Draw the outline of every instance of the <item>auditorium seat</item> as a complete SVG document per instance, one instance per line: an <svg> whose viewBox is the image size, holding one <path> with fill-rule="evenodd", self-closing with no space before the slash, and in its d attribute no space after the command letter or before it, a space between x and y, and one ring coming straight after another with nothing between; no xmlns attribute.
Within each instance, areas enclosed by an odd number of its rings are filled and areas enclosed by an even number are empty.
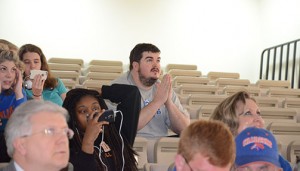
<svg viewBox="0 0 300 171"><path fill-rule="evenodd" d="M199 120L203 119L205 120L209 120L210 117L217 106L218 105L202 105L199 111L198 116Z"/></svg>
<svg viewBox="0 0 300 171"><path fill-rule="evenodd" d="M218 93L219 87L212 85L182 85L178 87L178 94L185 96L189 95L202 94L216 95Z"/></svg>
<svg viewBox="0 0 300 171"><path fill-rule="evenodd" d="M189 76L177 76L173 78L172 82L172 86L174 87L178 87L178 86L187 84L188 85L207 85L209 83L209 79L205 77L201 77Z"/></svg>
<svg viewBox="0 0 300 171"><path fill-rule="evenodd" d="M291 162L294 166L297 162L297 157L299 161L300 157L300 140L294 140L296 141L292 141L288 144L287 151L287 160Z"/></svg>
<svg viewBox="0 0 300 171"><path fill-rule="evenodd" d="M76 84L79 84L79 76L80 74L78 72L74 71L64 71L52 70L51 72L53 76L59 78L63 80L64 79L69 79L74 80Z"/></svg>
<svg viewBox="0 0 300 171"><path fill-rule="evenodd" d="M290 89L284 88L286 89L280 88L271 88L267 91L267 95L273 97L283 97L296 98L300 98L300 89Z"/></svg>
<svg viewBox="0 0 300 171"><path fill-rule="evenodd" d="M167 171L169 167L170 166L166 164L154 163L146 163L144 167L144 171Z"/></svg>
<svg viewBox="0 0 300 171"><path fill-rule="evenodd" d="M247 79L240 79L224 78L217 78L215 81L215 85L219 87L224 87L229 85L234 86L248 86L250 85L250 81Z"/></svg>
<svg viewBox="0 0 300 171"><path fill-rule="evenodd" d="M300 109L300 98L285 98L283 101L283 107L288 108L295 108Z"/></svg>
<svg viewBox="0 0 300 171"><path fill-rule="evenodd" d="M87 80L109 80L111 81L117 78L122 74L118 73L110 73L94 72L89 72L88 74L87 72L86 79Z"/></svg>
<svg viewBox="0 0 300 171"><path fill-rule="evenodd" d="M272 97L258 96L259 97L255 97L255 99L259 107L274 107L279 108L277 107L282 107L282 101L284 100L276 97Z"/></svg>
<svg viewBox="0 0 300 171"><path fill-rule="evenodd" d="M75 71L79 73L81 72L81 66L78 64L69 64L53 63L48 63L49 68L52 72L52 70L65 71Z"/></svg>
<svg viewBox="0 0 300 171"><path fill-rule="evenodd" d="M238 79L240 78L240 74L239 73L229 72L214 72L212 71L208 73L207 76L210 80L215 80L219 78L225 78Z"/></svg>
<svg viewBox="0 0 300 171"><path fill-rule="evenodd" d="M278 122L272 122L267 126L267 130L268 130L273 133L277 141L281 143L282 144L283 154L282 152L283 157L287 158L287 147L290 142L295 141L295 140L300 141L300 123L279 122Z"/></svg>
<svg viewBox="0 0 300 171"><path fill-rule="evenodd" d="M229 96L240 91L244 91L248 92L251 96L261 96L261 91L259 87L253 86L247 86L249 87L241 86L236 86L228 85L226 86L222 89L221 94L224 94Z"/></svg>
<svg viewBox="0 0 300 171"><path fill-rule="evenodd" d="M52 63L67 64L77 64L81 66L82 68L84 63L83 59L75 58L63 58L57 57L53 57L49 59L48 62L48 63Z"/></svg>
<svg viewBox="0 0 300 171"><path fill-rule="evenodd" d="M112 81L108 80L85 80L82 85L83 88L98 90L103 86L101 85L110 85L110 82Z"/></svg>
<svg viewBox="0 0 300 171"><path fill-rule="evenodd" d="M189 106L200 105L217 105L226 98L229 96L223 95L191 95L189 99L188 100L188 104Z"/></svg>
<svg viewBox="0 0 300 171"><path fill-rule="evenodd" d="M269 88L290 88L290 81L286 81L280 80L282 81L274 80L258 80L256 83L256 85L260 88L268 89Z"/></svg>
<svg viewBox="0 0 300 171"><path fill-rule="evenodd" d="M297 122L299 122L300 124L300 98L285 98L283 101L283 106L284 108L295 109L297 112Z"/></svg>
<svg viewBox="0 0 300 171"><path fill-rule="evenodd" d="M167 165L167 169L172 162L174 162L175 156L176 156L178 147L179 139L178 137L162 137L156 141L154 148L154 163L162 164Z"/></svg>
<svg viewBox="0 0 300 171"><path fill-rule="evenodd" d="M138 154L138 168L139 170L143 170L145 164L148 163L147 154L147 139L143 137L136 137L134 143L133 148Z"/></svg>
<svg viewBox="0 0 300 171"><path fill-rule="evenodd" d="M283 108L265 107L260 107L260 111L261 115L265 122L265 125L267 125L271 123L272 122L282 122L293 123L297 123L297 111L294 109Z"/></svg>
<svg viewBox="0 0 300 171"><path fill-rule="evenodd" d="M172 69L176 69L191 70L197 70L197 65L187 64L167 64L166 67L166 69L165 69L167 72L171 70Z"/></svg>
<svg viewBox="0 0 300 171"><path fill-rule="evenodd" d="M83 75L87 75L90 72L94 72L109 73L119 73L119 74L123 73L123 69L122 66L106 66L94 65L90 65L83 71Z"/></svg>
<svg viewBox="0 0 300 171"><path fill-rule="evenodd" d="M189 99L191 95L183 95L177 94L178 97L180 101L183 106L188 105L189 101Z"/></svg>
<svg viewBox="0 0 300 171"><path fill-rule="evenodd" d="M70 90L75 88L78 84L72 79L61 79L64 84L66 88Z"/></svg>
<svg viewBox="0 0 300 171"><path fill-rule="evenodd" d="M122 61L106 60L91 60L89 63L89 65L93 65L108 66L120 66L122 67L123 65Z"/></svg>
<svg viewBox="0 0 300 171"><path fill-rule="evenodd" d="M168 75L169 73L173 79L174 78L177 76L188 76L201 77L202 74L201 71L194 70L190 70L174 69L170 69L172 70L168 71Z"/></svg>
<svg viewBox="0 0 300 171"><path fill-rule="evenodd" d="M183 106L186 108L190 115L190 118L191 120L194 119L198 120L199 118L199 111L200 111L202 106L198 105L200 106Z"/></svg>

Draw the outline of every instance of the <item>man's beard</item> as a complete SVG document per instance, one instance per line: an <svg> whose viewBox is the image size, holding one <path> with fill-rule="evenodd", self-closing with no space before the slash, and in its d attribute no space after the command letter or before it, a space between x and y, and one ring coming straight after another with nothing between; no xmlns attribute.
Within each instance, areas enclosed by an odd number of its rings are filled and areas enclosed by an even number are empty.
<svg viewBox="0 0 300 171"><path fill-rule="evenodd" d="M147 78L143 75L142 74L140 70L138 71L139 77L139 78L141 82L144 86L150 87L150 86L154 85L158 78Z"/></svg>

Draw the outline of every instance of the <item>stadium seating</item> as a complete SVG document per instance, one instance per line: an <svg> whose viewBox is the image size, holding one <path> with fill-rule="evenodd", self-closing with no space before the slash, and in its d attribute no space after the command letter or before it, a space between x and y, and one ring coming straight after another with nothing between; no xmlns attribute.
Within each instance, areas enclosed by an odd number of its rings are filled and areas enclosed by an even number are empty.
<svg viewBox="0 0 300 171"><path fill-rule="evenodd" d="M300 98L285 98L283 101L283 107L290 108L296 108L300 109Z"/></svg>
<svg viewBox="0 0 300 171"><path fill-rule="evenodd" d="M265 120L266 129L270 130L275 136L281 149L283 155L294 165L297 156L300 157L300 89L290 89L290 81L281 81L259 80L253 84L247 79L240 79L240 74L232 72L209 72L207 76L203 76L201 71L197 71L197 65L179 64L167 64L165 71L172 76L172 86L179 98L181 103L189 113L192 121L200 119L208 119L218 104L227 97L241 90L246 91L255 98L260 109L262 118ZM82 59L49 58L48 62L49 68L54 76L60 78L68 89L72 89L76 87L81 87L91 89L98 89L103 85L109 85L112 80L120 76L123 72L123 64L121 61L99 60L91 60L85 67ZM133 148L138 154L138 166L139 170L167 170L170 164L174 163L174 157L177 152L178 138L164 137L158 140L150 140L137 136Z"/></svg>
<svg viewBox="0 0 300 171"><path fill-rule="evenodd" d="M52 70L51 72L53 75L54 76L63 80L64 79L68 79L73 80L77 85L79 82L79 73L75 71L64 71Z"/></svg>
<svg viewBox="0 0 300 171"><path fill-rule="evenodd" d="M240 78L240 74L239 73L229 72L214 72L212 71L208 73L207 76L210 80L215 80L219 78L225 78L238 79Z"/></svg>
<svg viewBox="0 0 300 171"><path fill-rule="evenodd" d="M190 70L197 70L197 65L187 64L167 64L166 66L166 70L167 72L171 70L171 69L175 69Z"/></svg>
<svg viewBox="0 0 300 171"><path fill-rule="evenodd" d="M228 96L222 95L191 95L189 99L188 100L188 104L189 106L202 105L217 105Z"/></svg>
<svg viewBox="0 0 300 171"><path fill-rule="evenodd" d="M296 98L300 98L300 89L291 89L283 88L285 89L281 88L271 88L267 91L267 95L273 97L283 97Z"/></svg>
<svg viewBox="0 0 300 171"><path fill-rule="evenodd" d="M177 76L190 76L197 77L201 77L202 74L201 71L193 70L188 70L176 69L172 69L168 71L168 75L169 73L173 79L174 78Z"/></svg>
<svg viewBox="0 0 300 171"><path fill-rule="evenodd" d="M134 143L133 148L138 154L138 168L139 170L143 170L145 164L148 163L147 154L147 139L142 137L136 137Z"/></svg>
<svg viewBox="0 0 300 171"><path fill-rule="evenodd" d="M290 81L285 81L269 80L258 80L256 83L257 86L261 88L290 88Z"/></svg>
<svg viewBox="0 0 300 171"><path fill-rule="evenodd" d="M155 143L154 150L154 162L160 164L167 164L168 167L174 160L177 153L178 144L179 142L179 138L173 137L162 137Z"/></svg>
<svg viewBox="0 0 300 171"><path fill-rule="evenodd" d="M250 85L250 81L246 79L240 79L224 78L217 78L215 81L215 85L219 87L224 87L229 85L234 86L248 86Z"/></svg>
<svg viewBox="0 0 300 171"><path fill-rule="evenodd" d="M233 94L239 91L244 91L248 92L251 96L260 96L262 95L261 92L260 88L255 86L237 86L227 85L222 89L221 94L229 95L228 96Z"/></svg>
<svg viewBox="0 0 300 171"><path fill-rule="evenodd" d="M49 59L48 62L48 63L52 63L65 64L77 64L81 66L82 68L84 63L83 59L75 58L65 58L53 57Z"/></svg>
<svg viewBox="0 0 300 171"><path fill-rule="evenodd" d="M297 162L298 160L299 162L300 156L300 141L298 140L294 140L296 141L292 141L288 144L287 151L287 160L291 162L292 164L296 164Z"/></svg>
<svg viewBox="0 0 300 171"><path fill-rule="evenodd" d="M211 85L182 85L178 87L178 93L183 96L199 94L206 94L213 95L217 94L219 88L217 86Z"/></svg>
<svg viewBox="0 0 300 171"><path fill-rule="evenodd" d="M217 105L203 105L199 111L198 116L199 119L209 120L210 117L215 109Z"/></svg>
<svg viewBox="0 0 300 171"><path fill-rule="evenodd" d="M175 76L172 81L172 85L173 87L177 87L181 85L207 85L209 83L209 79L204 77L187 76Z"/></svg>
<svg viewBox="0 0 300 171"><path fill-rule="evenodd" d="M294 109L283 108L265 107L260 107L260 111L261 115L264 120L266 125L267 125L273 122L282 122L293 123L297 123L297 111Z"/></svg>
<svg viewBox="0 0 300 171"><path fill-rule="evenodd" d="M279 108L277 107L282 107L282 100L278 98L274 97L258 96L259 97L255 97L256 102L257 102L259 107L274 107Z"/></svg>
<svg viewBox="0 0 300 171"><path fill-rule="evenodd" d="M123 64L122 61L105 60L91 60L89 63L89 65L93 65L108 66L121 66L122 68Z"/></svg>
<svg viewBox="0 0 300 171"><path fill-rule="evenodd" d="M89 72L86 76L86 80L106 80L111 81L115 79L121 75L120 73L110 73L94 72Z"/></svg>
<svg viewBox="0 0 300 171"><path fill-rule="evenodd" d="M287 155L287 146L293 141L300 141L300 123L279 122L278 122L271 122L267 127L267 129L273 133L277 141L282 144L283 153L282 154L286 159Z"/></svg>
<svg viewBox="0 0 300 171"><path fill-rule="evenodd" d="M95 65L91 65L87 67L88 68L83 71L83 75L86 75L90 72L94 72L109 73L119 73L119 74L123 73L123 69L122 66L105 66Z"/></svg>
<svg viewBox="0 0 300 171"><path fill-rule="evenodd" d="M80 73L81 71L81 66L78 64L67 64L53 63L49 63L48 65L50 70L65 71L77 71L75 72Z"/></svg>
<svg viewBox="0 0 300 171"><path fill-rule="evenodd" d="M146 163L144 167L144 171L167 171L169 166L170 165L165 164L153 163Z"/></svg>

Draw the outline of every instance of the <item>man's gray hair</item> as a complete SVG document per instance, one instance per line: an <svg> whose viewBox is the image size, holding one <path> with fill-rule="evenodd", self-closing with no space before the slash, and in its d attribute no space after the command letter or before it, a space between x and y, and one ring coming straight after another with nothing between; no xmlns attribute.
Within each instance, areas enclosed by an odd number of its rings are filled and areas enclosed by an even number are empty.
<svg viewBox="0 0 300 171"><path fill-rule="evenodd" d="M67 122L69 116L67 110L49 101L35 100L31 100L22 104L16 108L9 119L7 124L5 128L5 136L7 148L8 155L12 158L14 151L13 141L17 138L27 135L31 134L32 124L30 120L32 116L38 113L43 112L49 112L58 113L64 116Z"/></svg>

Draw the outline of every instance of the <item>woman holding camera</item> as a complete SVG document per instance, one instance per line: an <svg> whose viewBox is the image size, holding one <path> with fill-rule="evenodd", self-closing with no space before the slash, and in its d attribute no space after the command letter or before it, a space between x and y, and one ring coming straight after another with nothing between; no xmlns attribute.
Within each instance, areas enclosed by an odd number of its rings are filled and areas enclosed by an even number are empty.
<svg viewBox="0 0 300 171"><path fill-rule="evenodd" d="M62 81L58 78L53 77L49 69L46 58L42 51L38 46L31 44L26 44L19 48L19 56L20 60L24 62L25 66L25 70L23 78L25 82L26 93L29 99L42 99L50 101L57 104L61 106L65 98L67 90ZM30 74L32 70L47 71L45 72L41 72L35 75L33 79L30 78Z"/></svg>
<svg viewBox="0 0 300 171"><path fill-rule="evenodd" d="M74 171L87 171L114 170L137 171L137 164L134 155L136 154L132 148L137 129L137 125L140 108L140 103L141 97L138 90L135 86L116 84L109 86L102 86L101 91L101 96L98 91L79 88L73 89L69 91L63 104L63 107L67 109L70 115L69 126L74 132L74 138L70 140L70 161L74 167ZM122 116L119 112L116 115L115 122L102 121L98 121L99 118L107 108L104 99L108 99L114 103L118 103L117 110L122 112Z"/></svg>

